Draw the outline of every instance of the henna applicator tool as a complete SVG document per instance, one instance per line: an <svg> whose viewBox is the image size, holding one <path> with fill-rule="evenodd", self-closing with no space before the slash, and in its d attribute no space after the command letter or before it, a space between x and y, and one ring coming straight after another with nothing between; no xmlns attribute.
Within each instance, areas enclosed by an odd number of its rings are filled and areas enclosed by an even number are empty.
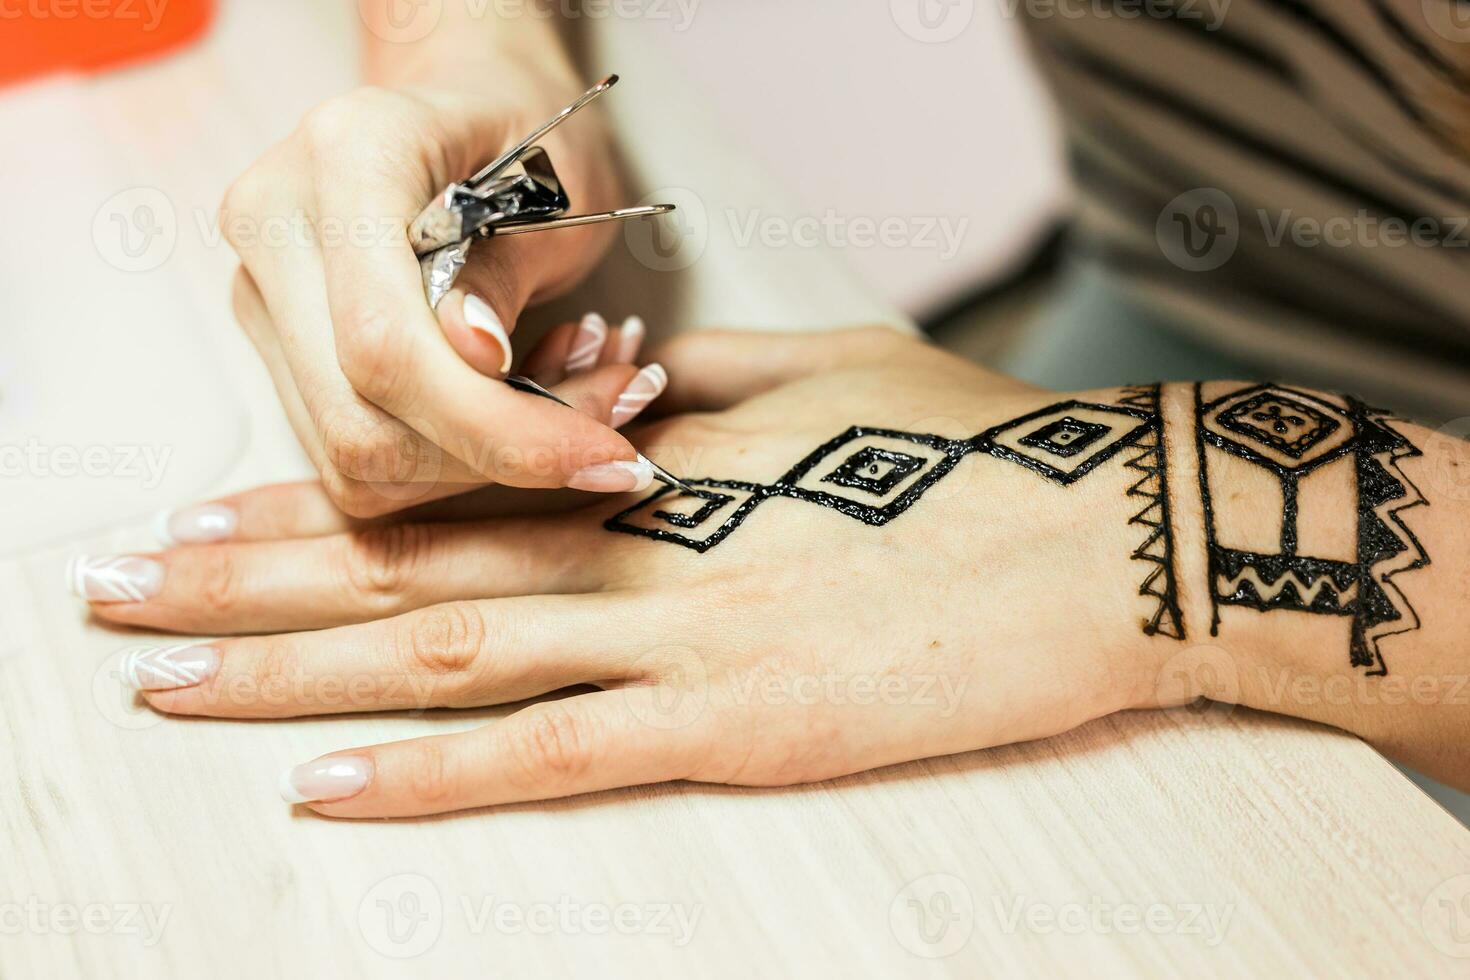
<svg viewBox="0 0 1470 980"><path fill-rule="evenodd" d="M513 375L506 378L506 383L518 390L549 399L567 407L573 407L552 392L528 378ZM637 458L651 467L656 479L660 482L689 494L698 496L697 491L640 453Z"/></svg>
<svg viewBox="0 0 1470 980"><path fill-rule="evenodd" d="M452 288L476 239L556 229L662 214L675 210L672 204L641 206L580 215L566 215L571 203L544 149L536 145L544 136L617 83L617 74L604 79L465 182L450 184L415 218L407 232L420 261L428 302L434 308ZM504 380L515 389L573 407L531 379L512 375ZM649 465L658 481L692 495L697 491L639 453L639 460ZM520 173L509 172L518 164Z"/></svg>

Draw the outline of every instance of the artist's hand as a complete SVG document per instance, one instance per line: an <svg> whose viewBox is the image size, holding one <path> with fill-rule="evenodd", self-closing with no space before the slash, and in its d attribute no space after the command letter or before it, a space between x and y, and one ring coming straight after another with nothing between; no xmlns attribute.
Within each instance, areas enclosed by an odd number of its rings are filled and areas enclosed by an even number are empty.
<svg viewBox="0 0 1470 980"><path fill-rule="evenodd" d="M1142 505L1125 492L1137 478L1121 457L1073 487L1060 486L1012 461L972 453L884 526L872 526L823 502L779 495L766 498L723 541L705 552L604 528L604 520L642 499L594 500L578 512L464 524L395 524L351 531L326 509L314 484L264 488L224 500L237 534L227 543L172 549L133 567L144 601L94 603L95 613L111 621L194 634L264 633L133 656L124 669L157 709L175 714L275 718L326 713L508 703L578 684L603 690L535 704L479 730L343 751L295 772L293 790L322 812L345 817L420 814L673 779L765 785L814 780L911 759L1048 735L1151 697L1158 666L1150 651L1176 644L1139 630L1153 603L1137 592L1150 567L1129 559L1145 530L1127 521ZM883 329L825 336L689 335L660 353L674 369L670 405L688 412L648 425L639 440L653 457L681 475L774 484L807 456L856 423L959 440L1067 397L1030 389ZM832 448L817 475L868 447L907 446L927 468L945 455L932 445L859 438ZM738 502L686 535L703 539L728 520ZM651 512L627 518L632 525L679 530ZM812 483L859 502L875 499L863 489ZM883 479L858 463L855 478Z"/></svg>
<svg viewBox="0 0 1470 980"><path fill-rule="evenodd" d="M497 380L510 368L515 323L527 303L562 292L586 274L610 240L608 227L586 227L498 240L475 249L456 289L431 311L405 227L448 182L464 179L582 92L585 86L567 69L506 53L412 85L368 88L332 99L309 112L295 132L260 158L230 189L221 208L221 228L243 261L233 289L236 315L265 360L292 423L334 504L355 517L379 515L488 483L623 491L648 478L641 465L586 468L635 458L633 447L610 426L619 396L632 384L635 403L645 403L660 375L635 379L640 323L610 329L598 317L564 327L532 370L560 384L557 392L585 414L511 390ZM611 167L605 129L594 106L543 141L578 210L599 210L625 204Z"/></svg>

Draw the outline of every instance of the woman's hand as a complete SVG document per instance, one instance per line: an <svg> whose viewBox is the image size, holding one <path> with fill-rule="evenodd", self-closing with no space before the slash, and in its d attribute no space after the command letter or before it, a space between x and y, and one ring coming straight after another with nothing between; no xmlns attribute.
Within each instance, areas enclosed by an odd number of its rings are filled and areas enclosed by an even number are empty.
<svg viewBox="0 0 1470 980"><path fill-rule="evenodd" d="M1338 725L1446 782L1470 785L1461 745L1470 720L1462 690L1470 520L1452 474L1461 445L1341 396L1233 382L1120 388L1069 395L1037 391L883 330L824 335L690 334L662 354L675 369L667 406L685 411L642 430L644 450L700 491L603 499L568 513L464 523L347 524L314 485L271 486L212 504L194 515L234 529L230 542L154 554L78 560L74 584L109 621L194 634L268 634L129 651L122 674L159 710L177 714L256 718L513 702L583 684L600 690L532 704L480 730L342 751L293 770L284 792L326 814L354 817L421 814L674 779L765 785L813 780L923 757L1050 735L1121 708L1186 703L1201 695Z"/></svg>
<svg viewBox="0 0 1470 980"><path fill-rule="evenodd" d="M1148 569L1129 558L1142 539L1121 456L1091 479L1065 488L1016 463L981 453L962 457L887 524L866 523L861 507L901 496L950 458L935 445L864 435L832 447L800 485L829 491L857 508L846 514L829 500L769 495L708 551L603 527L641 497L595 502L576 512L462 524L396 524L346 532L313 485L267 487L218 502L237 529L234 541L131 559L150 593L141 601L94 601L95 613L114 622L195 634L268 634L132 652L124 671L157 710L177 714L259 718L515 702L579 684L601 690L532 704L478 731L347 750L294 770L287 793L341 817L421 814L673 779L764 785L814 780L917 758L1048 735L1153 697L1156 643L1138 629L1153 607L1137 588ZM641 441L652 456L681 475L773 485L815 450L856 424L960 440L1064 398L1012 382L884 330L813 336L688 335L663 353L687 380L669 395L687 413L651 425ZM626 527L662 530L704 542L752 497L729 486L718 514L688 528L654 513L666 507L687 525L708 501L669 494L625 517ZM907 447L913 462L883 455ZM844 463L847 476L823 482Z"/></svg>
<svg viewBox="0 0 1470 980"><path fill-rule="evenodd" d="M611 428L614 404L633 380L641 322L613 329L596 316L558 331L559 347L535 366L579 412L514 391L493 380L510 370L515 323L526 304L563 291L584 276L604 251L611 233L606 227L587 227L497 240L475 248L455 290L431 311L405 227L447 183L465 178L581 93L584 87L562 63L540 51L535 59L508 51L453 65L455 70L394 87L365 88L322 104L232 185L221 208L221 228L242 259L233 294L237 317L265 359L288 415L335 505L359 518L383 514L488 483L617 491L647 484L648 474L629 443ZM600 210L625 204L610 168L607 134L591 108L543 140L578 210Z"/></svg>

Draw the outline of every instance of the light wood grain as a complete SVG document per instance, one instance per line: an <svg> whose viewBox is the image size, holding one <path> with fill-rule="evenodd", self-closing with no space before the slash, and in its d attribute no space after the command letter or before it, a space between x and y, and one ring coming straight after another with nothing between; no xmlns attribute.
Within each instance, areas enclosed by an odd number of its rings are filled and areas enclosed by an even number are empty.
<svg viewBox="0 0 1470 980"><path fill-rule="evenodd" d="M106 977L388 976L408 967L439 976L492 976L1465 975L1470 918L1470 835L1363 744L1343 734L1246 711L1156 712L1116 716L1044 742L908 765L816 786L760 791L677 784L421 821L345 823L294 813L275 798L275 780L284 766L342 746L478 726L497 711L346 717L277 723L164 720L123 699L110 670L129 636L92 624L61 584L68 555L148 547L147 508L308 473L253 354L229 322L229 250L184 233L169 262L122 285L90 251L90 213L115 191L138 183L163 189L182 217L211 212L226 181L311 104L351 79L349 5L231 2L208 45L166 63L86 85L62 82L0 96L0 118L76 113L87 125L50 124L58 144L13 147L26 166L55 160L83 206L80 223L52 230L81 256L71 289L38 296L43 279L9 268L0 311L76 405L46 438L80 443L131 398L170 409L134 416L175 453L168 484L148 493L100 480L56 497L26 483L27 509L4 517L25 541L0 562L0 752L14 768L10 791L0 796L0 975ZM588 294L618 313L662 303L659 326L715 322L767 327L895 320L826 252L775 255L738 245L715 220L703 256L681 273L651 273L622 249ZM613 104L644 188L678 185L696 192L711 214L774 200L770 186L678 90L636 25L607 25L597 55L629 75ZM26 916L92 906L109 918L133 908L166 917L158 942L95 918L96 933ZM86 338L105 331L148 340L147 356L110 371ZM0 400L4 442L34 423ZM24 186L0 185L5 212L35 207ZM931 945L916 940L914 898L929 914ZM61 323L64 359L41 342ZM406 914L389 934L380 900ZM621 915L625 933L594 918ZM517 928L501 907L534 920Z"/></svg>

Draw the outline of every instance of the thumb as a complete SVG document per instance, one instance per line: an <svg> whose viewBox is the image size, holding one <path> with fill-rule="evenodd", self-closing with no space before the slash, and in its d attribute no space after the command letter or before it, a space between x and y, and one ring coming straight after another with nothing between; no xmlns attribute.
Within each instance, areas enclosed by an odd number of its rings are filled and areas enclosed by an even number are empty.
<svg viewBox="0 0 1470 980"><path fill-rule="evenodd" d="M510 332L505 325L505 315L483 297L455 288L444 296L436 308L436 315L447 340L457 353L475 370L490 377L503 378L511 369L513 354ZM508 305L502 302L501 309Z"/></svg>

